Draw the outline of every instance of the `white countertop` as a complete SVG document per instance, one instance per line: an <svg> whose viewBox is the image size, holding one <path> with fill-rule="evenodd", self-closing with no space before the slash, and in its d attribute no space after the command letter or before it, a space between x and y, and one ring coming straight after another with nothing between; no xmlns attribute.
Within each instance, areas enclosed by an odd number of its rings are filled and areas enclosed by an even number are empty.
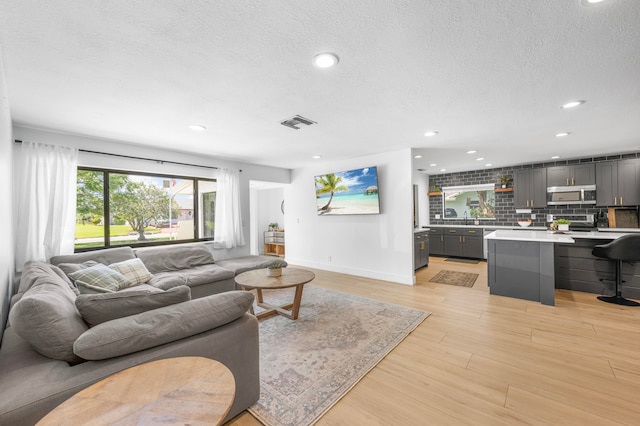
<svg viewBox="0 0 640 426"><path fill-rule="evenodd" d="M485 239L521 241L564 243L574 243L576 239L600 239L609 240L616 239L629 233L613 232L603 232L593 231L589 232L571 231L560 233L555 233L551 231L523 230L497 230L485 236Z"/></svg>
<svg viewBox="0 0 640 426"><path fill-rule="evenodd" d="M569 234L556 234L550 231L528 230L497 230L483 237L488 240L500 240L523 241L541 242L562 243L575 243L574 239Z"/></svg>

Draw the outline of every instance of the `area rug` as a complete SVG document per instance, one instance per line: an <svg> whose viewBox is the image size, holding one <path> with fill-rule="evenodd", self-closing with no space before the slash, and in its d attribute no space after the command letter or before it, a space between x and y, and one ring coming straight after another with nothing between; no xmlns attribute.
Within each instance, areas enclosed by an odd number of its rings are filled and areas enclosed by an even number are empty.
<svg viewBox="0 0 640 426"><path fill-rule="evenodd" d="M450 258L446 258L445 261L452 262L464 263L471 264L477 264L481 262L479 260L471 259L462 259Z"/></svg>
<svg viewBox="0 0 640 426"><path fill-rule="evenodd" d="M265 425L282 425L293 426L312 425L431 313L307 285L304 289L299 318L293 321L281 316L270 317L260 320L260 355L261 393L259 401L248 410ZM288 290L263 291L266 302L283 305L292 302L293 292ZM254 307L257 314L261 309Z"/></svg>
<svg viewBox="0 0 640 426"><path fill-rule="evenodd" d="M480 274L462 272L447 270L442 270L428 281L432 282L468 287L472 287Z"/></svg>

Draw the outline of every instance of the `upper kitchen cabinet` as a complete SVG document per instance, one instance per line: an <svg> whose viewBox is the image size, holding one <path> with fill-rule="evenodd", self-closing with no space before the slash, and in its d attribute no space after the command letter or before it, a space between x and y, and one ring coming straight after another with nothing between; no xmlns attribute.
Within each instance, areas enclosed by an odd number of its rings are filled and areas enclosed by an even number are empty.
<svg viewBox="0 0 640 426"><path fill-rule="evenodd" d="M593 163L589 164L585 164L549 167L547 169L547 187L582 185L592 185L596 183L596 176L595 167Z"/></svg>
<svg viewBox="0 0 640 426"><path fill-rule="evenodd" d="M596 178L597 206L630 206L640 204L640 159L626 159L626 160L598 163L596 165Z"/></svg>
<svg viewBox="0 0 640 426"><path fill-rule="evenodd" d="M525 169L514 171L514 208L541 208L546 207L547 170L547 169L543 168Z"/></svg>

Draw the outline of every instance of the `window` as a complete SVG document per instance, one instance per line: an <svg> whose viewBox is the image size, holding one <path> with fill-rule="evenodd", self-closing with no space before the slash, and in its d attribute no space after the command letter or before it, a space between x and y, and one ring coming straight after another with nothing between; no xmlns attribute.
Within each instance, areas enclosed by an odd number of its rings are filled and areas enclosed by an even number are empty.
<svg viewBox="0 0 640 426"><path fill-rule="evenodd" d="M471 219L486 220L495 220L495 193L493 184L485 184L483 185L474 185L442 188L443 196L443 215L444 219L458 220L467 218Z"/></svg>
<svg viewBox="0 0 640 426"><path fill-rule="evenodd" d="M97 169L79 168L77 179L77 201L75 247L76 251L93 248L113 247L127 245L133 246L163 244L180 241L190 241L214 238L215 224L216 180L170 176Z"/></svg>

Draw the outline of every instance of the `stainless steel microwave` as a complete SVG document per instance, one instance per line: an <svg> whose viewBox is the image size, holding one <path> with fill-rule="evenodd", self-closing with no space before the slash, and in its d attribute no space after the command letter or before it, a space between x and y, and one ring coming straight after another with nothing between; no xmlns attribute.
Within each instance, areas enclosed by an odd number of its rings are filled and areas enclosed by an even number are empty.
<svg viewBox="0 0 640 426"><path fill-rule="evenodd" d="M573 186L565 186L547 187L547 205L559 205L582 204L596 204L596 185L577 185Z"/></svg>

